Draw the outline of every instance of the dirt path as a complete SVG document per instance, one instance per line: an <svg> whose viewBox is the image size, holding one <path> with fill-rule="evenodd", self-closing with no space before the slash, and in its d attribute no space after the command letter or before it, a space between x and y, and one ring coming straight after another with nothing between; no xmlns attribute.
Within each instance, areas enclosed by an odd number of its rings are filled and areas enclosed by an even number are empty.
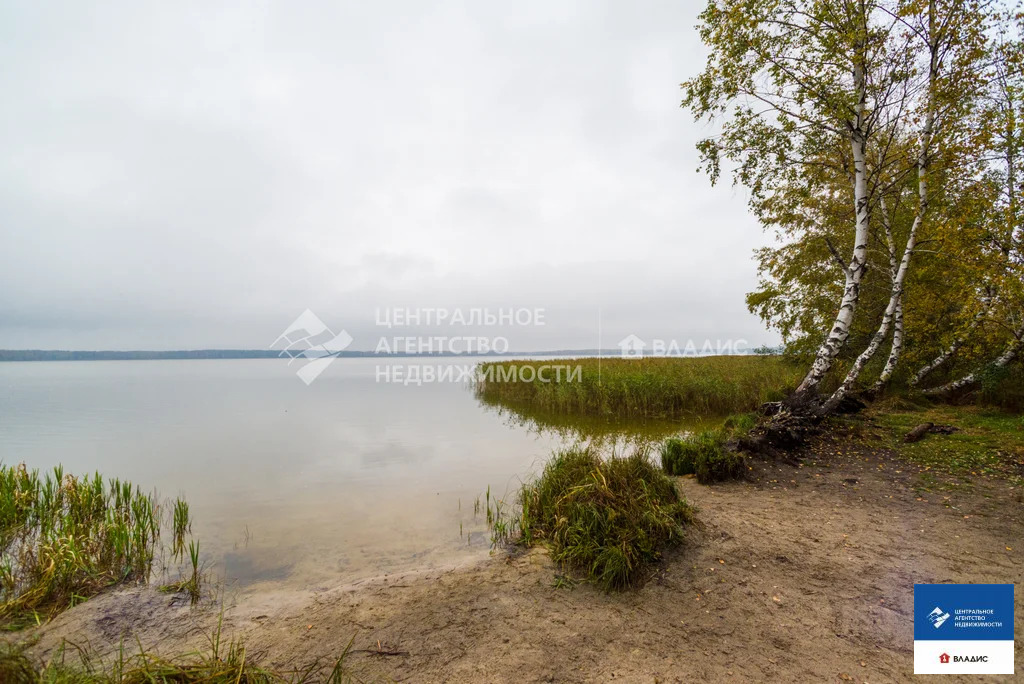
<svg viewBox="0 0 1024 684"><path fill-rule="evenodd" d="M542 551L507 559L502 553L483 563L442 572L382 578L315 594L270 594L242 602L226 612L224 633L244 638L249 650L279 668L333 658L356 635L349 662L357 669L403 681L599 681L876 682L909 681L913 676L913 583L918 582L1022 582L1024 578L1024 507L1020 492L996 481L934 494L917 492L918 470L888 454L858 449L841 453L826 439L815 446L804 467L758 465L750 481L705 487L685 478L680 486L700 508L704 526L686 547L672 553L642 590L609 596L587 585L554 589L554 569ZM161 651L172 652L200 644L217 620L214 612L167 606L167 598L147 590L128 590L93 599L42 628L34 653L46 657L63 637L100 648L113 646L124 632ZM1016 593L1016 635L1024 635L1024 589ZM1017 644L1016 671L1024 675L1024 650Z"/></svg>

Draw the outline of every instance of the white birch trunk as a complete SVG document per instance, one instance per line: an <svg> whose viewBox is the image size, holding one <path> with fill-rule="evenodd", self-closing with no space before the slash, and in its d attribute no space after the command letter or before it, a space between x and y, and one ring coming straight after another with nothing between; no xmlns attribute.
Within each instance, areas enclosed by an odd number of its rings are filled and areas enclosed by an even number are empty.
<svg viewBox="0 0 1024 684"><path fill-rule="evenodd" d="M853 189L855 208L855 234L853 255L849 264L844 267L844 291L838 312L830 332L816 353L815 361L796 391L796 396L806 396L814 391L831 368L849 336L851 326L859 299L861 282L866 269L866 260L869 231L869 222L866 156L866 142L863 131L865 110L866 92L865 76L862 64L858 62L854 69L854 84L857 97L856 113L851 132L851 148L854 165Z"/></svg>
<svg viewBox="0 0 1024 684"><path fill-rule="evenodd" d="M896 311L894 321L894 326L893 339L889 357L883 370L875 384L872 388L872 393L877 394L883 391L890 381L898 365L902 350L904 335L903 312L903 297L901 296L897 303Z"/></svg>
<svg viewBox="0 0 1024 684"><path fill-rule="evenodd" d="M969 326L952 344L929 363L922 367L909 382L910 387L916 387L932 372L941 366L953 356L967 341L973 332L977 329L984 319L988 311L987 306L977 313Z"/></svg>
<svg viewBox="0 0 1024 684"><path fill-rule="evenodd" d="M851 390L864 367L873 357L887 336L903 296L903 283L907 274L912 253L916 244L916 234L921 222L924 206L921 206L915 218L908 239L907 245L896 276L893 280L891 295L879 327L869 343L868 347L858 356L843 382L823 406L823 412L831 412ZM920 180L921 194L925 196L925 180Z"/></svg>
<svg viewBox="0 0 1024 684"><path fill-rule="evenodd" d="M1014 337L1002 355L984 368L999 369L1005 367L1014 360L1024 347L1024 324L1014 332ZM942 386L925 390L923 394L934 395L949 395L974 386L979 380L980 371L976 371L959 379Z"/></svg>
<svg viewBox="0 0 1024 684"><path fill-rule="evenodd" d="M872 394L877 394L883 391L891 379L898 364L902 350L904 334L903 313L903 294L897 299L893 325L893 338L889 356L881 374L871 390ZM883 197L880 204L885 231L890 263L890 277L894 284L898 274L898 266L894 236L890 217Z"/></svg>
<svg viewBox="0 0 1024 684"><path fill-rule="evenodd" d="M918 174L918 205L898 270L893 274L891 294L880 325L864 351L857 357L844 380L822 407L823 412L831 412L852 389L864 367L875 355L887 336L903 297L903 286L916 244L917 235L928 208L928 174L929 158L934 126L934 86L937 75L937 45L934 41L930 47L931 55L925 118L920 137L916 163ZM886 217L886 228L890 249L890 269L895 256L891 225ZM898 348L894 337L894 350Z"/></svg>
<svg viewBox="0 0 1024 684"><path fill-rule="evenodd" d="M939 66L939 42L935 34L935 4L929 3L929 34L928 38L929 60L924 120L920 135L916 164L918 175L918 205L898 270L893 276L891 293L879 327L866 348L857 358L842 383L822 407L822 412L831 412L852 389L864 367L875 355L885 339L898 311L902 320L903 285L916 244L917 235L928 208L928 172L935 120L935 89ZM886 218L886 226L890 252L890 269L895 256L891 226ZM895 360L898 360L898 349L894 335ZM890 361L895 363L894 358L890 353ZM898 342L902 343L902 332Z"/></svg>

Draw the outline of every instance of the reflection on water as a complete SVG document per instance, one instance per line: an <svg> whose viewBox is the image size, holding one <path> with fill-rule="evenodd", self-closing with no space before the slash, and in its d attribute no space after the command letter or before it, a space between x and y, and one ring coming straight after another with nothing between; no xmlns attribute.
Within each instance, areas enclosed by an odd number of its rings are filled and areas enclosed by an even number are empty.
<svg viewBox="0 0 1024 684"><path fill-rule="evenodd" d="M375 359L339 359L308 388L285 363L272 359L159 361L0 363L0 459L45 469L62 462L70 472L97 471L125 478L167 497L182 494L188 498L205 560L215 571L242 584L283 578L302 586L329 586L349 579L423 565L443 564L486 553L485 523L473 516L472 503L489 485L494 493L515 490L519 477L538 468L562 439L556 435L531 433L507 424L500 416L482 410L466 386L449 383L414 386L377 383Z"/></svg>
<svg viewBox="0 0 1024 684"><path fill-rule="evenodd" d="M377 382L378 359L339 359L308 388L285 363L274 360L220 360L0 363L0 459L45 469L62 462L69 472L94 471L125 478L165 496L186 495L194 518L193 530L213 571L242 586L273 582L311 588L331 586L358 577L453 562L487 553L489 546L482 512L474 513L474 501L489 487L497 498L517 490L521 479L540 470L553 449L568 442L616 434L624 427L605 423L577 424L480 406L469 387L448 383L407 386ZM678 423L635 426L631 434L651 439L687 427Z"/></svg>
<svg viewBox="0 0 1024 684"><path fill-rule="evenodd" d="M690 432L695 432L719 425L725 417L705 416L695 416L678 419L624 419L613 416L573 416L534 409L530 407L505 405L482 398L477 392L478 400L485 409L503 417L507 424L533 433L557 435L563 442L580 441L614 447L621 444L624 448L644 448L662 441L668 437Z"/></svg>

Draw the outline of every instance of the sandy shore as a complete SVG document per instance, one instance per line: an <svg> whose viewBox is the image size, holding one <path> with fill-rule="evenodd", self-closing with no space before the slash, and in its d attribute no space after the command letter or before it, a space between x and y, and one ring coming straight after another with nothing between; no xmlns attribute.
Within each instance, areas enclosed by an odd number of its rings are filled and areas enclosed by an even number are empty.
<svg viewBox="0 0 1024 684"><path fill-rule="evenodd" d="M320 592L270 591L234 598L224 594L223 634L243 639L250 653L280 669L333 660L354 638L349 664L365 676L404 681L837 681L876 682L909 681L913 676L912 590L914 582L1021 582L1024 577L1024 506L1020 492L994 480L932 493L918 490L918 469L885 452L843 449L823 439L802 467L759 464L749 481L706 487L684 478L679 486L700 509L702 528L693 532L688 544L670 554L642 589L607 595L588 585L554 588L555 569L541 550L513 557L500 552L485 561L443 570L380 577ZM131 588L96 597L23 638L39 637L31 653L46 659L64 639L108 653L123 639L170 655L203 646L219 620L220 606L189 609L148 588ZM1024 634L1024 591L1017 590L1016 634ZM1017 672L1024 672L1024 649L1017 648Z"/></svg>

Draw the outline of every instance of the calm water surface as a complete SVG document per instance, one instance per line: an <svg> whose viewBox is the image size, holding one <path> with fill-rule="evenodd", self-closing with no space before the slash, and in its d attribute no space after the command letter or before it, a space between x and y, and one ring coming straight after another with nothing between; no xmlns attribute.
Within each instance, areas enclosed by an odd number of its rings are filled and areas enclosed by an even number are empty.
<svg viewBox="0 0 1024 684"><path fill-rule="evenodd" d="M95 471L130 480L163 496L185 495L191 505L194 532L217 574L243 587L271 581L316 589L359 577L418 567L437 566L488 553L489 545L482 515L474 515L474 502L488 487L498 496L515 491L520 479L540 469L554 448L576 438L533 429L479 404L465 383L440 383L407 386L377 382L378 359L339 359L308 388L282 360L127 361L0 363L0 458L6 463L25 462L29 467L48 468L61 463L72 473ZM434 359L428 363L472 363Z"/></svg>

